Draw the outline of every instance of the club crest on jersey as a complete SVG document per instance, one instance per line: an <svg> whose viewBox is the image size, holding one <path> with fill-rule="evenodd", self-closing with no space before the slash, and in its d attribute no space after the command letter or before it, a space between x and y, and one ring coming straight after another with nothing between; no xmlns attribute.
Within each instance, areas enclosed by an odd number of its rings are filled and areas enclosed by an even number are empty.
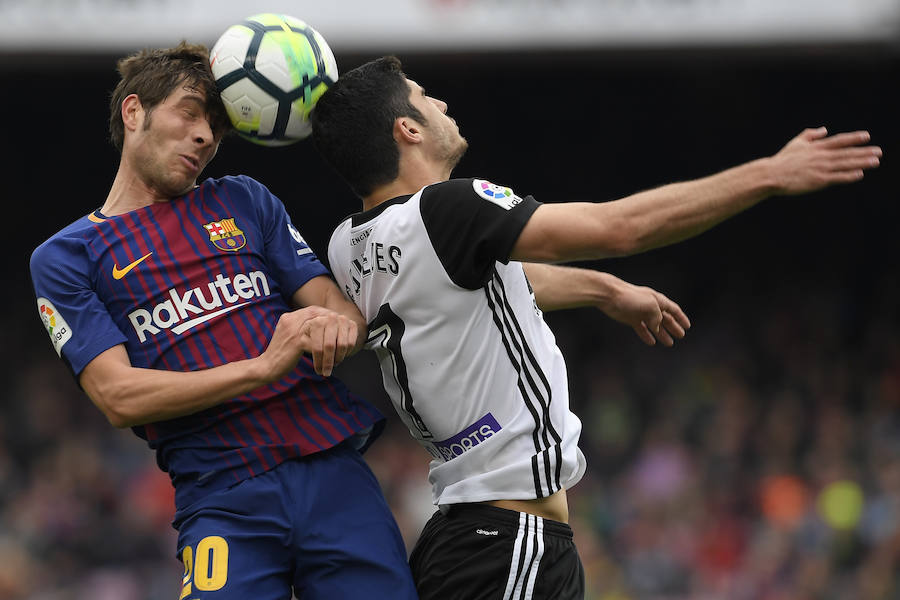
<svg viewBox="0 0 900 600"><path fill-rule="evenodd" d="M216 248L225 251L237 251L245 246L246 240L243 231L236 226L234 217L209 223L204 225L210 237L210 240Z"/></svg>
<svg viewBox="0 0 900 600"><path fill-rule="evenodd" d="M504 209L509 210L518 204L522 202L522 198L516 195L510 188L498 185L484 180L474 179L473 184L474 191L483 198L494 203Z"/></svg>

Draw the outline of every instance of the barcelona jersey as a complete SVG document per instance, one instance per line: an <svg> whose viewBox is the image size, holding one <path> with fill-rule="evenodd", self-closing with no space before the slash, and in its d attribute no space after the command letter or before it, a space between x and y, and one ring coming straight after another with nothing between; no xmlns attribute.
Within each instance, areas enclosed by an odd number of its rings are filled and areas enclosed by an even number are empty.
<svg viewBox="0 0 900 600"><path fill-rule="evenodd" d="M303 239L278 198L253 178L241 176L209 179L184 196L110 218L95 210L57 233L32 253L31 272L39 312L55 349L76 377L93 358L111 347L123 343L134 367L175 371L200 370L258 356L266 349L280 315L292 309L290 296L312 278L330 274ZM304 356L292 372L278 381L195 414L133 428L156 452L159 466L169 474L176 489L176 504L180 509L212 489L220 489L267 470L284 461L330 448L351 437L361 438L384 424L378 410L348 391L338 379L316 375L310 358Z"/></svg>

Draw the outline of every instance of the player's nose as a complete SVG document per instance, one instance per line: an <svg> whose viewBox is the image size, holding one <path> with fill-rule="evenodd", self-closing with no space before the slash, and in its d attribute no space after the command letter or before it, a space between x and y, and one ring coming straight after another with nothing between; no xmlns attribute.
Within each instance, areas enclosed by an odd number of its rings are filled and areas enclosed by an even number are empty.
<svg viewBox="0 0 900 600"><path fill-rule="evenodd" d="M205 119L199 119L191 132L192 138L195 143L201 146L206 146L214 144L214 135L210 123Z"/></svg>

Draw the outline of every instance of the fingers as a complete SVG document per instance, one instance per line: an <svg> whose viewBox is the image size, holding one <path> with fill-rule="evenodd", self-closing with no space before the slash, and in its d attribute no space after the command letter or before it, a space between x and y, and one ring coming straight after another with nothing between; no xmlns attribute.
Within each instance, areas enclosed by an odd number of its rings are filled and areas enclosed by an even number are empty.
<svg viewBox="0 0 900 600"><path fill-rule="evenodd" d="M647 326L644 322L640 322L638 325L633 328L636 333L641 340L646 344L653 347L656 343L656 338L650 331Z"/></svg>
<svg viewBox="0 0 900 600"><path fill-rule="evenodd" d="M841 171L860 170L876 167L881 163L877 155L867 153L856 156L841 156L833 160L830 165L831 169L837 172Z"/></svg>
<svg viewBox="0 0 900 600"><path fill-rule="evenodd" d="M337 341L338 325L333 318L322 317L317 317L318 333L319 338L314 340L315 342L312 352L315 370L319 374L325 376L330 376L335 365L335 353L337 346Z"/></svg>
<svg viewBox="0 0 900 600"><path fill-rule="evenodd" d="M672 343L668 343L665 345L669 346L673 345L675 339L684 339L686 332L686 328L669 312L664 313L662 328L667 334Z"/></svg>
<svg viewBox="0 0 900 600"><path fill-rule="evenodd" d="M853 183L864 178L864 172L861 168L856 170L832 172L828 175L827 182L831 184Z"/></svg>
<svg viewBox="0 0 900 600"><path fill-rule="evenodd" d="M303 324L299 333L306 351L312 356L315 372L323 376L331 376L334 368L343 361L355 346L357 335L356 325L351 320L335 313L325 313L307 320Z"/></svg>
<svg viewBox="0 0 900 600"><path fill-rule="evenodd" d="M869 131L855 131L836 134L829 137L826 137L819 142L819 145L826 148L839 148L851 146L858 146L868 142L871 138Z"/></svg>
<svg viewBox="0 0 900 600"><path fill-rule="evenodd" d="M357 335L357 331L356 324L348 319L343 319L340 324L335 352L335 365L340 364L348 355L356 345Z"/></svg>
<svg viewBox="0 0 900 600"><path fill-rule="evenodd" d="M657 291L657 299L664 316L663 326L667 325L666 316L672 323L672 324L682 330L682 334L677 337L683 337L684 331L690 328L691 324L690 320L683 310L678 304Z"/></svg>
<svg viewBox="0 0 900 600"><path fill-rule="evenodd" d="M797 137L804 140L808 141L812 141L823 138L827 135L827 128L823 127L817 128L808 128L802 131Z"/></svg>

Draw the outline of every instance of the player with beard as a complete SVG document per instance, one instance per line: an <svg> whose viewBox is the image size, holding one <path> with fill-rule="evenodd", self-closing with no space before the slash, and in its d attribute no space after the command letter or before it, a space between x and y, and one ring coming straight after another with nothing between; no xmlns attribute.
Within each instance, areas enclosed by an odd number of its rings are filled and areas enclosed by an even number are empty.
<svg viewBox="0 0 900 600"><path fill-rule="evenodd" d="M411 433L432 455L429 477L438 509L423 531L409 559L420 597L427 600L490 598L576 599L584 596L584 575L568 522L566 491L578 482L587 467L578 443L582 424L569 407L566 365L541 311L578 306L619 307L612 315L632 325L648 344L657 336L668 344L689 325L679 307L663 296L593 271L546 264L634 254L689 238L773 195L798 194L863 178L863 170L877 165L882 151L867 144L866 131L828 136L824 129L805 130L776 154L697 180L672 184L610 202L544 203L482 179L450 179L467 145L444 102L427 95L419 84L405 76L396 57L383 57L345 73L321 98L311 116L316 147L362 200L363 210L340 223L331 238L327 254L337 281L369 322L367 347L377 352L387 393ZM621 302L622 295L645 301Z"/></svg>

